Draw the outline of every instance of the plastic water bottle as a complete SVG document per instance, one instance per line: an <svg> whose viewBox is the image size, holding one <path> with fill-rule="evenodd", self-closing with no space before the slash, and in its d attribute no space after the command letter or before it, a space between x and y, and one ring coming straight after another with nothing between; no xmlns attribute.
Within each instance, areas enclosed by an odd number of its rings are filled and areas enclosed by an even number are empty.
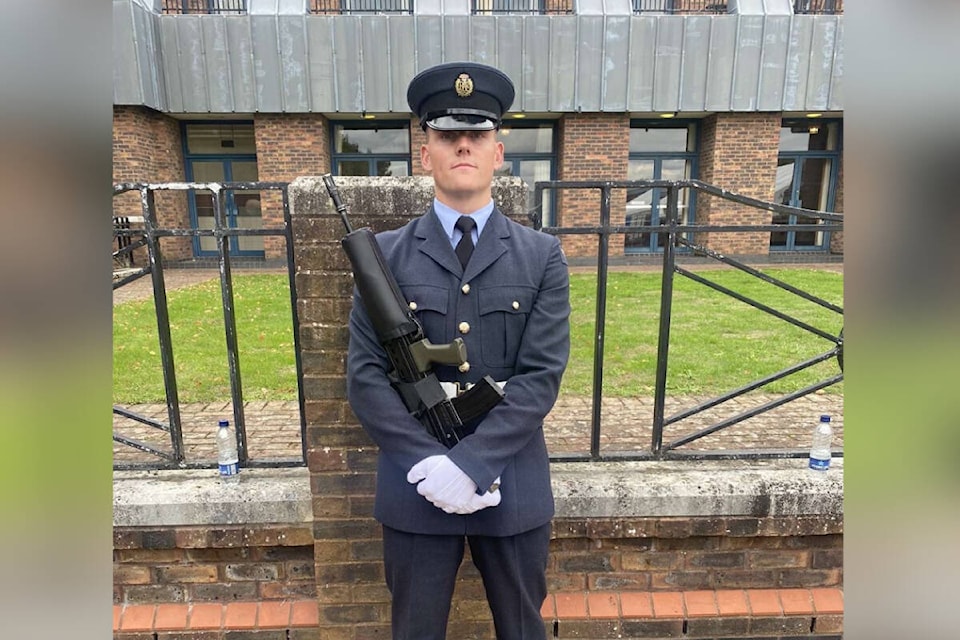
<svg viewBox="0 0 960 640"><path fill-rule="evenodd" d="M216 438L218 450L218 459L219 473L222 480L229 481L234 481L238 479L239 469L238 463L237 440L228 420L220 420L218 424L218 429Z"/></svg>
<svg viewBox="0 0 960 640"><path fill-rule="evenodd" d="M830 423L831 419L829 415L821 415L820 420L814 432L812 445L810 450L809 461L809 468L818 471L825 471L830 467L833 431Z"/></svg>

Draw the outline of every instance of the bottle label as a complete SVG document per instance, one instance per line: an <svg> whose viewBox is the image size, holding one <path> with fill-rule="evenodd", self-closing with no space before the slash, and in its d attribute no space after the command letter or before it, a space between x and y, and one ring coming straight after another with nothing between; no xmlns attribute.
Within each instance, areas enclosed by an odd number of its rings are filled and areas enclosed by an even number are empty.
<svg viewBox="0 0 960 640"><path fill-rule="evenodd" d="M820 471L824 471L828 469L830 465L830 458L822 459L815 458L811 457L809 460L809 468Z"/></svg>
<svg viewBox="0 0 960 640"><path fill-rule="evenodd" d="M236 462L229 464L219 464L219 472L220 476L230 476L237 475L239 471L238 464Z"/></svg>

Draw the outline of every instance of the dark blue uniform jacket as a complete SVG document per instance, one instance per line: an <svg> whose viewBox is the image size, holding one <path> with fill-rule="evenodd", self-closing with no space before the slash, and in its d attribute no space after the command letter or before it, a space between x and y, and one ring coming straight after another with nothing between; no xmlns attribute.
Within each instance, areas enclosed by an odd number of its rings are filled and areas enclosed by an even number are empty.
<svg viewBox="0 0 960 640"><path fill-rule="evenodd" d="M377 239L406 300L413 303L427 338L434 343L448 343L458 336L465 341L470 369L463 374L454 366L435 367L439 380L474 383L487 374L497 381L507 381L504 400L481 419L474 432L447 451L408 411L386 377L390 364L356 295L351 314L348 362L348 398L355 415L379 447L375 517L390 528L416 533L509 536L549 523L554 511L548 456L544 441L543 420L555 402L569 353L569 281L566 261L557 238L514 223L495 208L485 227L464 273L435 213L431 210L399 229L378 234ZM445 453L481 487L487 488L500 476L502 504L467 515L447 514L430 503L406 479L407 471L424 457Z"/></svg>

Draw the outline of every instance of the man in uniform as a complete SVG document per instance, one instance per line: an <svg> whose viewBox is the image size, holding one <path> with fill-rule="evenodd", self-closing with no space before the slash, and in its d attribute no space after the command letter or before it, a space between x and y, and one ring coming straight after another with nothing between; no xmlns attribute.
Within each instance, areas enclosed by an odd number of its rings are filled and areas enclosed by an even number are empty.
<svg viewBox="0 0 960 640"><path fill-rule="evenodd" d="M458 336L466 342L468 362L458 366L438 366L433 370L453 394L489 374L505 390L502 402L464 428L468 435L447 450L408 411L388 379L390 365L359 299L353 301L348 359L348 397L353 411L379 448L375 516L382 525L386 582L392 596L392 627L395 640L442 640L445 636L452 595L466 540L481 576L499 640L546 638L540 608L546 595L545 571L554 505L542 421L554 405L569 353L569 299L567 263L556 238L510 221L495 207L491 194L492 175L503 164L503 144L496 138L503 116L514 100L514 84L500 70L481 64L463 62L438 65L421 72L410 83L406 99L427 135L419 159L434 180L435 200L429 210L400 229L378 234L377 240L403 294L432 343L448 343Z"/></svg>

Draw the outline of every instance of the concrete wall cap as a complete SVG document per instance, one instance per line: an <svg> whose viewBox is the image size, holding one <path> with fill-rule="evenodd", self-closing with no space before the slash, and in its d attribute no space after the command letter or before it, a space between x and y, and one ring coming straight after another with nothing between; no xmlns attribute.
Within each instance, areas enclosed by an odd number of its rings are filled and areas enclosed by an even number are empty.
<svg viewBox="0 0 960 640"><path fill-rule="evenodd" d="M237 482L223 482L215 469L162 471L114 471L113 520L117 527L310 523L312 514L309 471L305 468L288 469L243 469Z"/></svg>
<svg viewBox="0 0 960 640"><path fill-rule="evenodd" d="M797 459L750 461L713 461L569 463L554 464L551 469L558 517L666 517L695 516L714 517L739 516L765 517L770 516L841 516L843 512L843 459L835 459L827 473L808 470L806 459Z"/></svg>

